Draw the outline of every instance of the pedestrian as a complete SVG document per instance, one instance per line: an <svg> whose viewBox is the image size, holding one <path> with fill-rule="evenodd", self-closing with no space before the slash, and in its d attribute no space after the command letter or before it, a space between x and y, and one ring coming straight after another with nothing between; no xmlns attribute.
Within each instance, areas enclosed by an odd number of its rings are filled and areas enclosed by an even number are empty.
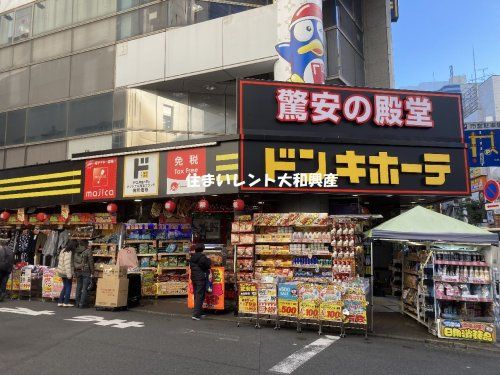
<svg viewBox="0 0 500 375"><path fill-rule="evenodd" d="M6 295L6 288L8 280L14 264L14 256L12 248L5 246L0 246L0 302L3 301Z"/></svg>
<svg viewBox="0 0 500 375"><path fill-rule="evenodd" d="M60 294L58 302L58 306L69 307L73 307L74 305L69 303L70 299L72 284L72 280L74 272L73 267L73 256L74 252L78 245L78 242L75 240L70 240L64 248L60 251L57 270L58 274L62 279L63 283L63 288Z"/></svg>
<svg viewBox="0 0 500 375"><path fill-rule="evenodd" d="M203 253L205 246L202 244L196 244L194 247L195 253L190 258L190 272L194 295L194 310L192 318L194 320L201 320L199 319L205 315L202 315L202 308L205 297L205 295L207 284L207 274L210 270L211 262Z"/></svg>
<svg viewBox="0 0 500 375"><path fill-rule="evenodd" d="M74 255L74 260L73 264L77 283L76 289L75 304L77 308L87 308L87 295L89 286L94 273L94 262L91 248L83 242L78 242Z"/></svg>

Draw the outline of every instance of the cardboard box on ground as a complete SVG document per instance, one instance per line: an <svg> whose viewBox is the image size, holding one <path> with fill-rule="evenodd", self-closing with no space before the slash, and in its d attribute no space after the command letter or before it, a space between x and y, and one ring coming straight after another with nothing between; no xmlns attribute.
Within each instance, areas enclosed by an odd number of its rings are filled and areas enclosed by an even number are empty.
<svg viewBox="0 0 500 375"><path fill-rule="evenodd" d="M129 281L127 278L127 267L112 266L104 268L103 276L98 282L96 296L96 301L95 306L98 307L112 307L111 308L127 306L128 292Z"/></svg>

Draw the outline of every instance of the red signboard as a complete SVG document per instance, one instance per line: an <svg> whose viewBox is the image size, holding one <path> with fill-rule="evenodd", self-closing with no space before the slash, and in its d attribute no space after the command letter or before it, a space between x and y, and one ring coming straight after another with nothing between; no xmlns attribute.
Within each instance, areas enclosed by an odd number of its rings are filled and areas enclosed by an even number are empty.
<svg viewBox="0 0 500 375"><path fill-rule="evenodd" d="M206 148L194 148L185 150L171 151L167 152L167 195L174 195L192 193L205 192L206 188L201 182L198 186L188 186L187 180L189 175L193 176L195 175L200 177L206 174Z"/></svg>
<svg viewBox="0 0 500 375"><path fill-rule="evenodd" d="M104 200L116 198L117 172L117 157L109 158L86 160L85 169L84 200Z"/></svg>

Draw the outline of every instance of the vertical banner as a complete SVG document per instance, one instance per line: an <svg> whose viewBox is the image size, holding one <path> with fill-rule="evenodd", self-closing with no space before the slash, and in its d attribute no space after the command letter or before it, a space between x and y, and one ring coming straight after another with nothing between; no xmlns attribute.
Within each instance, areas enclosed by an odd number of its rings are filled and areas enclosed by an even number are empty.
<svg viewBox="0 0 500 375"><path fill-rule="evenodd" d="M275 80L307 83L324 84L326 73L325 40L323 28L322 0L277 0L277 39L278 43L275 47L280 57L275 64L274 71Z"/></svg>
<svg viewBox="0 0 500 375"><path fill-rule="evenodd" d="M123 193L123 197L131 197L154 196L158 195L159 161L159 154L157 153L148 154L125 156L124 160Z"/></svg>
<svg viewBox="0 0 500 375"><path fill-rule="evenodd" d="M167 188L166 195L173 195L205 192L205 188L203 185L190 187L187 186L187 179L189 175L203 176L207 173L206 162L206 148L192 148L194 149L178 150L167 152L167 168L166 172L167 180Z"/></svg>
<svg viewBox="0 0 500 375"><path fill-rule="evenodd" d="M239 290L238 309L239 313L250 314L256 314L258 310L257 309L257 283L243 282L239 284Z"/></svg>
<svg viewBox="0 0 500 375"><path fill-rule="evenodd" d="M258 286L258 310L259 314L270 315L277 315L277 291L276 284L272 283L260 283Z"/></svg>
<svg viewBox="0 0 500 375"><path fill-rule="evenodd" d="M118 158L113 157L111 158L107 158L91 160L87 160L85 163L85 169L84 200L99 200L116 199L117 171Z"/></svg>
<svg viewBox="0 0 500 375"><path fill-rule="evenodd" d="M297 317L298 313L298 283L289 282L287 283L282 283L278 285L278 315L281 316L293 317Z"/></svg>

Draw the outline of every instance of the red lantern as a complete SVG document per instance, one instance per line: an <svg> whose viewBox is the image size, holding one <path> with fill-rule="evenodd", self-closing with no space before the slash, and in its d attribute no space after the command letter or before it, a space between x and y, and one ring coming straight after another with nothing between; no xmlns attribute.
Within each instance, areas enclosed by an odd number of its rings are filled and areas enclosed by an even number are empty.
<svg viewBox="0 0 500 375"><path fill-rule="evenodd" d="M4 221L7 221L10 217L10 213L7 211L3 211L0 215L0 219Z"/></svg>
<svg viewBox="0 0 500 375"><path fill-rule="evenodd" d="M241 199L237 199L233 201L233 207L235 211L243 211L245 207L245 202Z"/></svg>
<svg viewBox="0 0 500 375"><path fill-rule="evenodd" d="M197 206L199 211L207 211L209 208L209 202L205 199L204 198L199 201L198 202Z"/></svg>
<svg viewBox="0 0 500 375"><path fill-rule="evenodd" d="M41 212L36 215L36 218L38 222L43 222L47 221L48 217L47 213Z"/></svg>
<svg viewBox="0 0 500 375"><path fill-rule="evenodd" d="M114 203L109 203L107 206L107 212L111 214L113 214L117 212L118 208L116 204Z"/></svg>
<svg viewBox="0 0 500 375"><path fill-rule="evenodd" d="M164 206L166 211L170 213L173 213L175 211L176 207L176 203L172 200L169 200L165 202Z"/></svg>

